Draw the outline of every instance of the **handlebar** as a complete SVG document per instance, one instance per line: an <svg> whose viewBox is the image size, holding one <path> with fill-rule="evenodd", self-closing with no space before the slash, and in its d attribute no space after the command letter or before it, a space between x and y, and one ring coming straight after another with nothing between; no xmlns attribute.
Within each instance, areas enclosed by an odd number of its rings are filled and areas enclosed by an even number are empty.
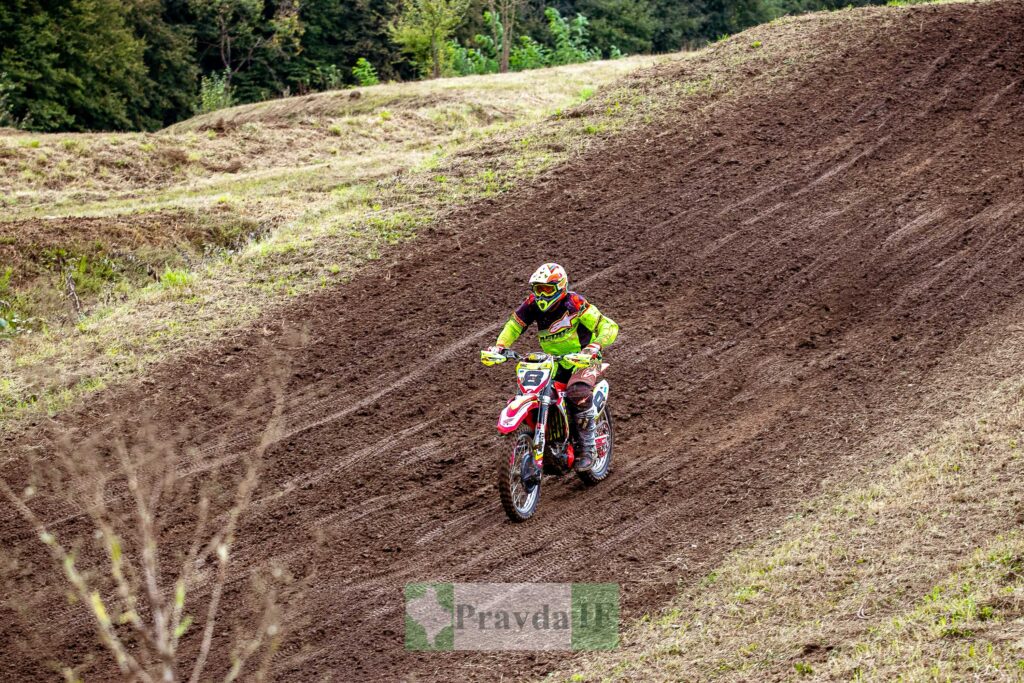
<svg viewBox="0 0 1024 683"><path fill-rule="evenodd" d="M507 348L501 350L499 353L507 359L517 361L526 359L528 355L543 356L552 360L556 363L569 356L574 354L567 354L559 355L549 354L542 352L534 352L530 354L521 354L512 349ZM598 354L597 358L600 359L602 355Z"/></svg>
<svg viewBox="0 0 1024 683"><path fill-rule="evenodd" d="M511 349L503 349L500 353L508 359L517 361L526 359L530 355L538 356L541 355L556 362L560 361L566 356L562 355L556 355L539 352L532 352L529 354L521 354Z"/></svg>

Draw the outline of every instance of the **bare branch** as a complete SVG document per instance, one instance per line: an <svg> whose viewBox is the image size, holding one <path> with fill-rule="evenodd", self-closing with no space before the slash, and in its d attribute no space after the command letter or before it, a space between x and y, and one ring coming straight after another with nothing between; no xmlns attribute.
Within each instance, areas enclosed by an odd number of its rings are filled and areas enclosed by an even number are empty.
<svg viewBox="0 0 1024 683"><path fill-rule="evenodd" d="M203 637L198 656L190 678L190 683L198 683L205 667L212 641L220 601L226 581L229 555L239 517L248 506L258 481L259 467L268 448L279 440L283 429L283 415L285 404L283 376L277 378L273 385L275 404L272 415L253 454L247 459L245 475L238 489L235 502L227 517L226 523L207 548L214 548L218 559L218 573L209 603Z"/></svg>
<svg viewBox="0 0 1024 683"><path fill-rule="evenodd" d="M74 563L74 559L48 530L42 522L10 488L5 480L0 479L0 491L7 497L18 512L38 535L40 539L48 548L53 556L63 567L65 575L82 603L89 606L97 633L103 643L113 655L122 674L130 675L146 683L151 683L153 679L127 650L115 632L107 610L98 591L91 589L86 580L78 571Z"/></svg>

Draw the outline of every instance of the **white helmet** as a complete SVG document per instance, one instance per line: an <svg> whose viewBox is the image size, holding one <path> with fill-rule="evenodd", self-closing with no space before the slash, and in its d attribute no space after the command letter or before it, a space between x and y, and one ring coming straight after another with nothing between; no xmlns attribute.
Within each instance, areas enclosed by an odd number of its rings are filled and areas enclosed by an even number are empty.
<svg viewBox="0 0 1024 683"><path fill-rule="evenodd" d="M568 277L564 267L554 263L545 263L534 272L529 281L537 306L542 312L547 310L563 299L568 294Z"/></svg>

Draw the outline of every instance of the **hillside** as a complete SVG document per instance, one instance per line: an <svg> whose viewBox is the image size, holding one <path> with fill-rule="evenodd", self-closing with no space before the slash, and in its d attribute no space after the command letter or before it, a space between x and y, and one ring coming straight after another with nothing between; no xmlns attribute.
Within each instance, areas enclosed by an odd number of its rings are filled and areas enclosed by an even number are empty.
<svg viewBox="0 0 1024 683"><path fill-rule="evenodd" d="M473 197L494 193L574 154L599 136L584 133L585 120L551 144L540 134L534 146L508 141L520 127L546 120L557 128L561 111L587 99L603 85L662 58L637 57L511 74L376 86L265 102L204 115L155 134L75 134L45 135L0 131L0 412L0 423L59 411L103 387L130 379L149 365L184 347L198 348L296 294L350 277L364 263L378 258L381 248L413 234L416 225ZM456 153L487 147L493 155L449 169ZM609 119L628 119L626 108Z"/></svg>
<svg viewBox="0 0 1024 683"><path fill-rule="evenodd" d="M933 659L980 651L988 657L971 675L1012 678L1020 632L1019 494L1020 315L1024 310L1024 53L1024 1L990 2L849 10L773 22L631 76L554 120L518 132L523 140L590 129L594 144L518 183L417 223L416 236L388 245L348 281L305 292L221 342L150 368L142 383L111 391L6 445L3 475L62 539L76 540L85 567L105 563L87 515L43 472L69 442L102 459L118 435L138 449L155 448L188 485L175 501L192 501L206 488L247 470L253 453L263 454L261 477L238 529L220 622L223 631L251 624L253 586L273 582L287 618L268 669L280 680L486 680L553 675L562 678L779 680L794 677L887 679L918 662L913 675L926 680ZM475 357L523 294L524 280L538 263L552 260L565 264L576 287L622 325L622 336L608 356L618 443L614 476L593 490L561 482L546 488L540 518L522 526L506 522L492 484L498 456L492 421L509 389L509 373L481 368ZM412 653L402 647L402 586L409 581L610 581L623 585L628 650L583 660L538 653ZM4 641L49 644L0 652L0 666L26 680L44 679L48 656L82 664L82 677L102 678L110 665L84 656L97 651L81 610L64 598L62 578L29 527L9 508L0 513L0 540L12 550L5 577ZM188 506L166 505L161 518L166 555L178 558L190 545ZM990 609L954 617L953 593ZM635 113L619 127L599 128L616 110ZM453 168L489 154L480 148L455 156ZM197 581L188 597L203 604L212 588ZM231 663L221 648L210 665L224 672ZM975 622L1007 625L988 639ZM184 639L189 654L200 650L199 631ZM273 399L276 378L285 383L284 398ZM655 627L631 621L655 613Z"/></svg>

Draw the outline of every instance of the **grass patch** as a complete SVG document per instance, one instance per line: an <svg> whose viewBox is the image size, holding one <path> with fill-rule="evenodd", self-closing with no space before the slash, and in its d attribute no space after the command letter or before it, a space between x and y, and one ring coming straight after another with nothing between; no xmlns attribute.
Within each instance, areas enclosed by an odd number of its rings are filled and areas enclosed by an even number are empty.
<svg viewBox="0 0 1024 683"><path fill-rule="evenodd" d="M358 99L333 94L227 110L157 134L78 135L75 150L46 135L29 160L23 147L10 164L32 163L46 173L63 161L70 172L92 163L99 171L80 174L56 190L32 179L10 186L21 200L10 214L12 240L41 214L63 216L82 234L81 220L102 227L95 251L58 244L71 258L88 255L74 282L81 283L84 309L72 325L65 321L63 294L46 268L37 268L39 287L50 287L53 314L31 333L0 346L0 374L6 378L3 415L6 422L72 402L86 387L68 379L85 370L108 386L190 346L207 343L283 300L327 285L327 280L349 279L361 265L380 259L388 248L411 237L442 213L476 198L500 193L581 149L583 140L552 154L544 141L560 137L561 121L543 121L552 105L570 106L584 90L593 89L656 59L641 58L563 67L502 78L489 77L379 86ZM156 224L150 235L161 236L160 217L189 212L215 227L189 246L173 239L167 244L179 258L160 257L163 246L141 244L129 255L141 268L132 270L116 257L106 278L97 270L110 253L103 245L134 226ZM537 148L517 144L521 129L542 125ZM401 116L402 126L380 125ZM287 134L281 134L281 118L288 118ZM123 154L125 145L145 154ZM218 123L224 116L235 116L233 123Z"/></svg>
<svg viewBox="0 0 1024 683"><path fill-rule="evenodd" d="M707 579L684 591L660 617L645 618L625 637L622 652L595 656L566 676L578 675L587 680L756 680L780 680L806 676L821 680L894 680L913 681L997 679L1018 680L1022 672L1021 625L1024 621L1024 535L1017 521L1024 506L1017 484L1024 475L1024 454L1018 442L1024 426L1024 381L1009 381L971 407L973 412L925 438L918 447L903 453L868 456L895 463L856 483L836 482L833 490L811 501L780 528L775 541L766 540L731 555Z"/></svg>
<svg viewBox="0 0 1024 683"><path fill-rule="evenodd" d="M178 289L188 287L191 283L192 277L188 271L182 270L168 269L163 272L160 278L160 282L161 286L167 289Z"/></svg>

